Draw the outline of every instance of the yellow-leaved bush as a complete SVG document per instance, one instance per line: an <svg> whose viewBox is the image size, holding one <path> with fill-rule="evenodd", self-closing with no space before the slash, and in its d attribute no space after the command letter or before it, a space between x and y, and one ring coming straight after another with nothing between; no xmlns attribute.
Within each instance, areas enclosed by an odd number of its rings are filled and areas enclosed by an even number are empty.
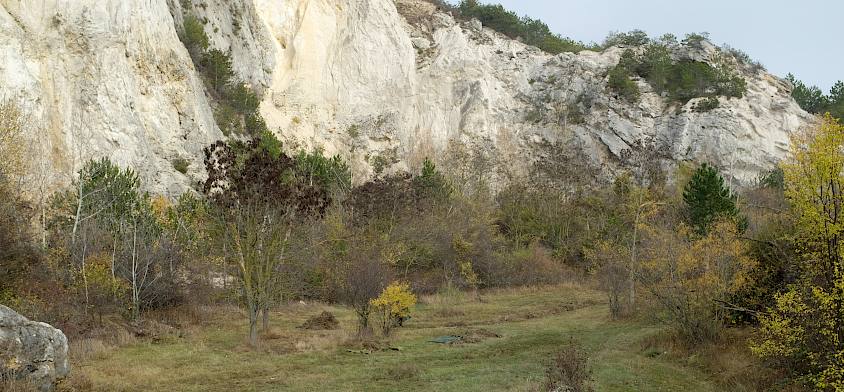
<svg viewBox="0 0 844 392"><path fill-rule="evenodd" d="M85 296L90 307L96 311L100 317L108 307L116 305L117 299L121 299L129 289L128 283L124 280L114 275L111 263L111 255L105 252L98 252L86 258L84 263L78 273L75 284L77 289Z"/></svg>
<svg viewBox="0 0 844 392"><path fill-rule="evenodd" d="M800 276L785 292L777 296L775 305L760 317L759 335L750 347L754 353L767 360L780 365L817 390L830 391L844 391L844 126L827 114L819 126L794 135L789 159L782 165L785 179L785 194L791 204L795 218L800 257L798 264Z"/></svg>
<svg viewBox="0 0 844 392"><path fill-rule="evenodd" d="M460 276L466 285L472 289L476 297L478 296L478 288L481 282L479 277L475 271L472 261L472 256L474 252L473 245L472 243L464 239L460 235L456 235L452 242L452 248L454 249L456 256L456 263L460 273Z"/></svg>
<svg viewBox="0 0 844 392"><path fill-rule="evenodd" d="M643 256L638 278L644 286L651 301L658 313L657 317L668 324L682 338L693 345L717 338L727 320L728 312L725 307L727 300L744 285L750 270L755 266L755 262L747 255L747 243L741 240L735 223L730 220L722 220L713 224L705 236L700 237L690 228L684 225L677 227L643 227Z"/></svg>
<svg viewBox="0 0 844 392"><path fill-rule="evenodd" d="M387 336L393 327L401 326L405 320L410 317L411 311L417 302L417 298L412 292L408 283L396 281L387 286L378 297L370 301L380 318L381 326L383 333Z"/></svg>

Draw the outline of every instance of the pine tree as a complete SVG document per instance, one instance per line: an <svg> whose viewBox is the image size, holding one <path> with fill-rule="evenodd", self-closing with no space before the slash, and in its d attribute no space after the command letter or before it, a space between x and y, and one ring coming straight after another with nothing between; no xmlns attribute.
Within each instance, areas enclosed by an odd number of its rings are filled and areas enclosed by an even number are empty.
<svg viewBox="0 0 844 392"><path fill-rule="evenodd" d="M736 206L736 197L724 183L724 180L716 168L705 163L696 170L691 179L684 189L683 198L686 204L689 221L697 230L699 234L705 234L713 221L720 217L734 218L738 216L738 210Z"/></svg>
<svg viewBox="0 0 844 392"><path fill-rule="evenodd" d="M418 189L419 189L424 197L429 198L433 198L439 200L444 200L451 196L453 189L451 185L444 175L437 169L435 165L430 159L426 158L420 173L414 180Z"/></svg>

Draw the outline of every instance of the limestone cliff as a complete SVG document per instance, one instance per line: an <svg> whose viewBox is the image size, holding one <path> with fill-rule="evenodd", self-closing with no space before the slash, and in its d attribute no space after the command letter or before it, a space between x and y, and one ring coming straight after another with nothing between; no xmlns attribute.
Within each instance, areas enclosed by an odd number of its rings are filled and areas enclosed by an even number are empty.
<svg viewBox="0 0 844 392"><path fill-rule="evenodd" d="M719 108L702 114L692 110L696 99L680 107L668 103L641 81L642 99L634 106L613 96L606 87L608 69L617 63L623 48L552 56L482 27L477 21L459 21L421 0L192 0L44 0L0 0L0 96L21 101L32 117L40 147L58 181L65 181L83 160L101 155L137 169L153 192L179 193L201 176L201 147L221 137L197 72L177 34L187 7L202 20L214 47L231 53L236 73L262 95L261 111L271 129L292 147L320 147L347 158L358 181L372 174L374 167L396 170L414 168L427 156L441 160L459 150L483 157L493 169L491 176L523 173L532 160L583 156L607 178L626 165L627 152L646 139L662 147L665 167L684 160L708 160L724 168L735 180L746 183L785 155L789 134L813 120L790 98L789 84L761 70L741 69L749 89L743 98L723 99ZM719 50L708 44L699 48L677 47L677 54L708 62ZM178 157L192 162L186 176L176 171L171 162Z"/></svg>

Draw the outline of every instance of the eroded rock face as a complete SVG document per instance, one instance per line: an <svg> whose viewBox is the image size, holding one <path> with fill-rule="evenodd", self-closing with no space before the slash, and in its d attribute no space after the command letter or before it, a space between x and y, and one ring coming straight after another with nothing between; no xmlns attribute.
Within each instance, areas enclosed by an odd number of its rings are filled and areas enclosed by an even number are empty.
<svg viewBox="0 0 844 392"><path fill-rule="evenodd" d="M168 0L0 0L0 95L24 102L39 126L37 139L52 171L65 181L88 158L104 156L137 169L152 191L177 194L202 176L201 147L221 137L200 79L176 33L187 11L204 21L213 46L230 53L236 73L262 95L261 111L271 129L291 147L323 147L327 153L342 155L351 165L356 182L371 176L376 168L395 170L415 169L429 156L452 168L463 163L482 161L490 181L522 174L537 160L587 160L601 179L609 179L630 164L628 157L646 140L662 149L661 162L667 170L681 161L708 161L719 166L739 183L747 183L784 156L789 134L814 120L791 99L789 84L761 70L741 69L749 90L743 99L721 99L720 108L704 113L694 112L695 99L682 106L666 102L641 80L642 99L633 105L615 97L606 87L608 69L616 64L624 48L553 56L484 28L478 21L461 22L422 0L205 0L185 10L186 1ZM711 61L718 49L706 42L698 48L680 47L675 54L699 61ZM178 173L171 165L177 157L191 162L188 176Z"/></svg>
<svg viewBox="0 0 844 392"><path fill-rule="evenodd" d="M45 323L30 321L6 306L0 305L0 374L6 374L21 378L27 378L43 391L51 390L56 381L62 379L69 373L68 352L68 344L65 335L59 330Z"/></svg>
<svg viewBox="0 0 844 392"><path fill-rule="evenodd" d="M201 174L201 148L222 137L215 123L201 83L186 50L177 36L175 24L165 0L156 1L92 0L0 0L0 98L10 99L20 104L29 115L39 159L34 170L44 161L49 164L45 170L55 184L67 183L84 162L93 158L108 157L120 165L135 168L151 191L174 194L186 190L191 179L173 169L172 161L181 158L191 162L189 174Z"/></svg>

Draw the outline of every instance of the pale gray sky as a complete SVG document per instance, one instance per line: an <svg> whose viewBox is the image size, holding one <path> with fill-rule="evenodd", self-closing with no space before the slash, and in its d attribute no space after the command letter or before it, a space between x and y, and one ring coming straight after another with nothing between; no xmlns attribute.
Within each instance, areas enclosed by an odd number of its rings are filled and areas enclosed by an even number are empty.
<svg viewBox="0 0 844 392"><path fill-rule="evenodd" d="M748 53L751 57L760 61L774 74L784 77L789 71L808 84L818 85L826 92L836 80L844 80L844 0L592 0L481 0L487 3L499 3L518 14L540 19L547 23L553 32L584 42L601 42L610 31L644 30L654 37L670 32L682 38L685 33L707 31L716 44L726 43Z"/></svg>

